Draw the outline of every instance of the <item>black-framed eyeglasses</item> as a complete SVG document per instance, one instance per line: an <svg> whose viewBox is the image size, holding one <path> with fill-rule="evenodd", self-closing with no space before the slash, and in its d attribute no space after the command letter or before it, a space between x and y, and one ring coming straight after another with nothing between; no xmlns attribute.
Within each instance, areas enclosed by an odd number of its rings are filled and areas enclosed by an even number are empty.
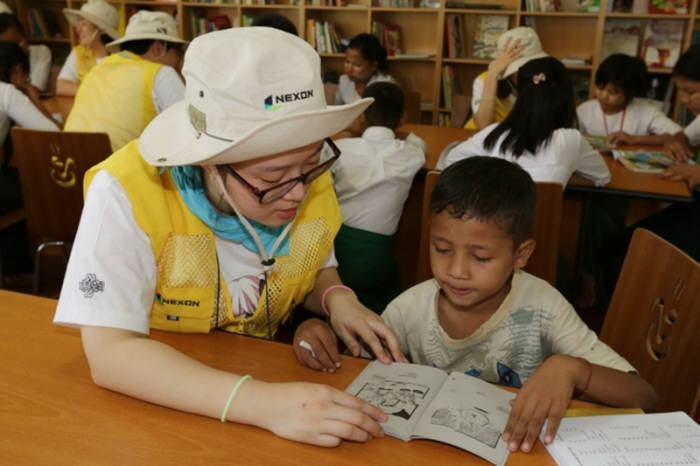
<svg viewBox="0 0 700 466"><path fill-rule="evenodd" d="M300 182L308 185L328 170L341 154L340 150L329 137L323 141L332 149L334 155L330 158L307 172L303 173L297 177L290 179L266 189L262 190L254 186L247 181L232 168L228 165L223 165L227 172L244 185L258 198L260 204L267 204L272 202L281 198L294 188ZM321 152L325 144L321 144L317 152Z"/></svg>

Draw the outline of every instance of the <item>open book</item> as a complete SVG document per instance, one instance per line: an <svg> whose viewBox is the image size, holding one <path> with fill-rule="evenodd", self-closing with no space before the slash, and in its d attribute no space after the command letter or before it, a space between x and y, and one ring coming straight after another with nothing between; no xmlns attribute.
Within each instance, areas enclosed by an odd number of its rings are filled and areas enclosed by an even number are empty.
<svg viewBox="0 0 700 466"><path fill-rule="evenodd" d="M607 136L585 135L586 140L590 143L593 148L599 151L606 152L610 152L614 147L610 142Z"/></svg>
<svg viewBox="0 0 700 466"><path fill-rule="evenodd" d="M661 152L656 152L641 150L632 151L618 150L613 150L612 152L615 159L624 165L628 169L635 172L650 173L663 173L667 167L671 166L673 162Z"/></svg>
<svg viewBox="0 0 700 466"><path fill-rule="evenodd" d="M497 465L504 464L508 456L508 451L502 435L510 413L509 401L516 395L477 378L460 373L448 373L432 367L413 364L395 363L388 366L373 360L359 375L346 391L382 409L390 416L383 426L385 433L406 441L419 438L435 440L469 451Z"/></svg>

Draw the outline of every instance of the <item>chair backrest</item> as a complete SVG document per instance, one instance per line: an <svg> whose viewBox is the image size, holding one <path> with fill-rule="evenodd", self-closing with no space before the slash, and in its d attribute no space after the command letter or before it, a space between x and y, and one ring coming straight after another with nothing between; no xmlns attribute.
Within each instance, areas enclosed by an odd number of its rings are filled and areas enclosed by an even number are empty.
<svg viewBox="0 0 700 466"><path fill-rule="evenodd" d="M554 286L556 281L557 259L561 218L563 190L561 185L557 183L536 183L537 189L537 202L530 232L530 236L535 239L537 245L524 270L545 280ZM421 230L417 268L416 281L421 282L432 277L429 255L429 204L431 195L440 172L436 170L431 170L426 174L421 220Z"/></svg>
<svg viewBox="0 0 700 466"><path fill-rule="evenodd" d="M79 133L40 131L21 128L13 128L11 134L14 150L13 158L18 168L22 190L27 227L31 247L35 248L40 243L50 240L72 241L76 232L83 204L83 179L85 171L111 154L111 147L108 136L103 133Z"/></svg>
<svg viewBox="0 0 700 466"><path fill-rule="evenodd" d="M404 111L406 116L405 121L407 123L421 124L421 93L414 91L406 91L404 95Z"/></svg>
<svg viewBox="0 0 700 466"><path fill-rule="evenodd" d="M657 411L682 410L697 418L697 397L700 392L700 363L698 337L700 333L700 264L668 242L647 230L637 229L634 233L604 322L600 337L634 366L637 370L656 390L658 397Z"/></svg>
<svg viewBox="0 0 700 466"><path fill-rule="evenodd" d="M452 97L450 126L462 128L466 124L471 112L471 96L464 94L457 94Z"/></svg>

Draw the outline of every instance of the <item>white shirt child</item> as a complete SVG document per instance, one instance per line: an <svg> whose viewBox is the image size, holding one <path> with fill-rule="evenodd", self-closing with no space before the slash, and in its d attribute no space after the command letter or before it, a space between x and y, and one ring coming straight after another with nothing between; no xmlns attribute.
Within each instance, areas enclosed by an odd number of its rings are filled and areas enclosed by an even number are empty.
<svg viewBox="0 0 700 466"><path fill-rule="evenodd" d="M579 123L579 128L582 133L597 136L605 136L620 131L633 135L648 135L675 134L683 130L682 128L646 99L633 98L623 111L610 115L603 115L599 101L595 99L584 102L577 107L577 112Z"/></svg>
<svg viewBox="0 0 700 466"><path fill-rule="evenodd" d="M484 146L484 142L487 136L494 130L498 123L494 123L480 131L468 140L461 143L439 160L437 168L443 169L452 164L467 157L484 155L503 158L519 165L528 172L535 182L557 182L565 186L572 175L576 173L592 181L597 185L604 185L610 182L611 175L602 157L590 144L578 130L561 128L554 131L549 142L539 147L535 154L525 150L517 159L511 151L501 152L500 147L507 134L503 133L493 148L488 151Z"/></svg>
<svg viewBox="0 0 700 466"><path fill-rule="evenodd" d="M156 264L149 238L136 222L130 202L119 181L108 172L100 169L96 174L89 187L78 230L70 258L53 323L72 326L100 326L125 329L144 334L149 334L151 308L154 300L156 283ZM215 236L215 243L222 274L230 293L235 315L251 315L255 310L260 294L259 282L263 275L259 256L238 243ZM104 283L102 291L87 296L78 286L86 277L92 273L96 279ZM321 268L338 266L333 250Z"/></svg>
<svg viewBox="0 0 700 466"><path fill-rule="evenodd" d="M0 82L0 145L4 142L8 134L12 121L22 127L39 130L54 131L60 130L56 124L39 110L26 95L19 90L12 84Z"/></svg>
<svg viewBox="0 0 700 466"><path fill-rule="evenodd" d="M490 382L519 387L527 381L541 364L554 353L585 358L592 363L627 372L636 371L629 363L603 342L590 330L563 296L547 282L518 269L513 275L510 291L494 314L472 334L462 339L453 339L442 329L437 316L437 306L440 290L436 281L432 279L414 286L393 300L382 314L382 319L396 334L403 354L408 355L413 363L436 367L444 370L464 372Z"/></svg>
<svg viewBox="0 0 700 466"><path fill-rule="evenodd" d="M357 93L354 82L350 80L346 73L340 76L337 90L335 96L335 105L349 104L361 99L361 96ZM367 86L375 82L394 82L394 79L389 75L376 71L370 78L367 84Z"/></svg>
<svg viewBox="0 0 700 466"><path fill-rule="evenodd" d="M396 232L403 208L415 175L425 163L426 142L412 133L404 140L396 139L393 131L387 127L374 126L366 129L361 137L336 140L336 144L343 154L331 168L336 192L343 216L343 223L351 227L385 235L392 235Z"/></svg>

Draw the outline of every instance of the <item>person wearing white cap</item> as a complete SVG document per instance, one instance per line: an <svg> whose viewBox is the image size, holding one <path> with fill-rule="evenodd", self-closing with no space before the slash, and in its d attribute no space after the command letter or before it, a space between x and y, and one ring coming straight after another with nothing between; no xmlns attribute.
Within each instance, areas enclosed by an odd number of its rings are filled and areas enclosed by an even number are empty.
<svg viewBox="0 0 700 466"><path fill-rule="evenodd" d="M502 122L510 112L516 99L517 77L517 72L519 68L530 60L547 56L534 29L527 27L519 27L509 30L502 34L497 43L498 56L488 65L488 70L477 77L473 83L471 108L474 116L465 124L465 129L481 129L495 122Z"/></svg>
<svg viewBox="0 0 700 466"><path fill-rule="evenodd" d="M180 66L185 40L180 39L175 21L172 16L164 12L154 12L142 10L130 17L124 36L108 44L108 48L119 44L121 51L106 58L89 72L79 87L74 104L66 121L65 130L71 131L103 132L108 134L112 147L115 151L139 136L148 123L158 114L184 98L184 85L176 70Z"/></svg>
<svg viewBox="0 0 700 466"><path fill-rule="evenodd" d="M29 71L30 83L40 91L47 91L49 88L49 80L51 68L52 58L50 49L45 44L39 44L29 45L21 24L10 8L4 2L0 1L0 41L8 41L15 42L23 48L28 58L30 67Z"/></svg>
<svg viewBox="0 0 700 466"><path fill-rule="evenodd" d="M337 389L308 383L270 383L208 367L147 336L150 328L203 334L217 328L272 339L278 327L300 303L316 314L328 313L332 327L354 355L359 355L361 338L382 361L403 360L395 336L338 278L332 243L342 221L328 168L341 154L328 137L342 130L371 103L371 98L340 106L326 106L319 56L304 39L268 27L249 27L210 32L193 40L185 56L183 72L186 82L185 98L153 119L141 136L85 174L86 201L54 319L54 323L81 327L84 348L94 380L101 386L162 405L207 416L259 426L286 438L331 447L344 440L365 441L383 434L379 424L387 415L361 400ZM320 152L326 144L335 156L321 163Z"/></svg>
<svg viewBox="0 0 700 466"><path fill-rule="evenodd" d="M67 8L63 10L64 15L71 25L76 28L79 44L73 47L58 76L56 88L56 94L73 96L84 77L93 66L109 55L105 44L122 36L117 31L119 16L117 9L104 0L89 0L78 10Z"/></svg>

